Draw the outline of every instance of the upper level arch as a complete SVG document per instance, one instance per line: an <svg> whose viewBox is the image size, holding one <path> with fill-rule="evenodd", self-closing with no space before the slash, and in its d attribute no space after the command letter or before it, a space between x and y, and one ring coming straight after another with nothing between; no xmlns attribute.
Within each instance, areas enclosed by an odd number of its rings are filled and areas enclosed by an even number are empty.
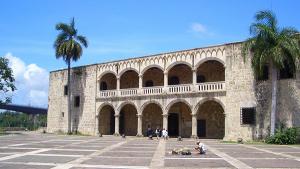
<svg viewBox="0 0 300 169"><path fill-rule="evenodd" d="M122 70L122 71L118 73L119 78L120 77L125 73L129 71L133 71L137 73L139 76L139 71L135 68L129 67Z"/></svg>
<svg viewBox="0 0 300 169"><path fill-rule="evenodd" d="M140 74L143 75L144 75L145 72L152 68L156 68L162 71L164 71L163 67L157 64L153 64L149 65L142 69L142 70Z"/></svg>
<svg viewBox="0 0 300 169"><path fill-rule="evenodd" d="M173 68L178 65L185 65L189 67L191 70L193 68L191 63L183 61L178 61L174 62L171 64L165 69L165 73L167 73Z"/></svg>

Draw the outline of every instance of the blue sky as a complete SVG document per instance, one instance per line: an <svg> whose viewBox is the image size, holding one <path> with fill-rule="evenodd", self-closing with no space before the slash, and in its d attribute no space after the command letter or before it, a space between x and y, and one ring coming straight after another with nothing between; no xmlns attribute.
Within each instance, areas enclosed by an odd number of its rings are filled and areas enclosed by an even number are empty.
<svg viewBox="0 0 300 169"><path fill-rule="evenodd" d="M298 14L300 1L284 0L253 0L249 1L235 0L209 0L205 1L199 0L182 0L156 1L137 0L109 1L83 0L28 0L24 1L14 0L1 0L0 5L0 56L9 56L16 71L19 71L17 82L20 90L13 95L13 102L23 104L30 104L42 106L47 105L47 89L48 81L33 85L28 83L41 78L46 79L49 71L67 67L63 61L55 59L53 46L53 42L58 32L54 29L57 22L69 22L71 17L75 17L76 25L80 34L85 35L89 40L89 46L79 61L72 64L76 66L95 63L164 52L224 43L243 40L249 36L249 26L253 21L254 14L259 10L272 9L277 15L280 26L292 26L300 30L300 18ZM24 66L19 70L21 62ZM33 95L31 89L36 91Z"/></svg>

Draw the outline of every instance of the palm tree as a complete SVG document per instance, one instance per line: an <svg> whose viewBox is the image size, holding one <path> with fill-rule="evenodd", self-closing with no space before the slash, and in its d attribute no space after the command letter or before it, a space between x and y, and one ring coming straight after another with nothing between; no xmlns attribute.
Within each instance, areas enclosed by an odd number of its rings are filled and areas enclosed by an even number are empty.
<svg viewBox="0 0 300 169"><path fill-rule="evenodd" d="M299 37L298 31L294 28L290 27L282 28L278 27L277 20L275 14L270 11L259 11L255 16L255 22L251 24L250 29L250 33L252 37L246 40L243 44L242 54L245 58L250 51L251 53L251 64L255 74L258 75L262 75L263 71L263 67L267 64L269 64L271 68L272 92L271 108L270 125L270 135L274 135L275 129L276 112L277 96L277 82L278 70L285 68L287 63L293 74L299 66L300 48L298 43Z"/></svg>
<svg viewBox="0 0 300 169"><path fill-rule="evenodd" d="M75 27L75 22L73 17L69 25L64 23L60 23L56 24L56 30L60 31L54 43L55 52L56 56L57 59L61 58L65 61L68 66L68 79L67 83L68 101L68 133L71 133L71 91L71 82L70 84L71 78L70 72L71 66L71 61L77 61L82 55L83 50L82 49L82 45L87 48L88 47L88 43L86 37L79 35L77 35L78 31Z"/></svg>

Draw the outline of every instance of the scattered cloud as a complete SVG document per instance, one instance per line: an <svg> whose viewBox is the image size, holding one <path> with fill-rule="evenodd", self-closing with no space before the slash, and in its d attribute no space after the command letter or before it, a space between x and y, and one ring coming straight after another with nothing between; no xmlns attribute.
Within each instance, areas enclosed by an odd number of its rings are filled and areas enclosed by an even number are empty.
<svg viewBox="0 0 300 169"><path fill-rule="evenodd" d="M195 32L202 33L206 33L207 31L206 27L203 25L199 23L193 23L191 26L192 30Z"/></svg>
<svg viewBox="0 0 300 169"><path fill-rule="evenodd" d="M46 107L48 103L48 93L49 75L48 71L46 69L42 68L37 65L33 63L27 65L24 61L17 57L12 55L11 53L7 53L4 57L8 58L9 60L9 66L12 68L14 76L16 81L15 84L17 88L17 89L13 94L13 103L25 105L31 105L35 106Z"/></svg>
<svg viewBox="0 0 300 169"><path fill-rule="evenodd" d="M196 33L195 34L198 36L213 36L214 34L214 33L208 30L206 26L200 23L195 22L191 24L190 27L190 32Z"/></svg>

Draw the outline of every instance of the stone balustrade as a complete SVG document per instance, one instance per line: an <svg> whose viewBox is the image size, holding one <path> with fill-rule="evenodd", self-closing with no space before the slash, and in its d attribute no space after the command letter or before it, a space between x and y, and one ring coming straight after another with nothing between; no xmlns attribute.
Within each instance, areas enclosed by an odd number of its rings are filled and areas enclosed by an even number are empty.
<svg viewBox="0 0 300 169"><path fill-rule="evenodd" d="M192 89L193 85L187 84L186 85L184 84L182 85L171 85L167 87L167 92L171 94L178 93L187 93L192 91Z"/></svg>
<svg viewBox="0 0 300 169"><path fill-rule="evenodd" d="M141 94L146 95L154 95L163 93L163 87L145 87L143 88L142 89L142 90Z"/></svg>
<svg viewBox="0 0 300 169"><path fill-rule="evenodd" d="M214 92L223 91L227 90L225 88L225 82L210 82L206 83L200 83L196 85L196 91L199 92Z"/></svg>
<svg viewBox="0 0 300 169"><path fill-rule="evenodd" d="M98 97L102 98L111 97L123 97L127 96L148 95L158 95L163 93L172 94L179 94L195 92L217 92L226 91L225 84L225 82L221 81L223 82L215 82L199 83L194 86L194 85L190 84L174 85L170 85L165 88L162 86L148 87L138 88L134 88L115 90L108 90L100 91L98 95Z"/></svg>
<svg viewBox="0 0 300 169"><path fill-rule="evenodd" d="M138 94L138 92L139 88L130 88L128 89L120 89L120 96L133 96Z"/></svg>

